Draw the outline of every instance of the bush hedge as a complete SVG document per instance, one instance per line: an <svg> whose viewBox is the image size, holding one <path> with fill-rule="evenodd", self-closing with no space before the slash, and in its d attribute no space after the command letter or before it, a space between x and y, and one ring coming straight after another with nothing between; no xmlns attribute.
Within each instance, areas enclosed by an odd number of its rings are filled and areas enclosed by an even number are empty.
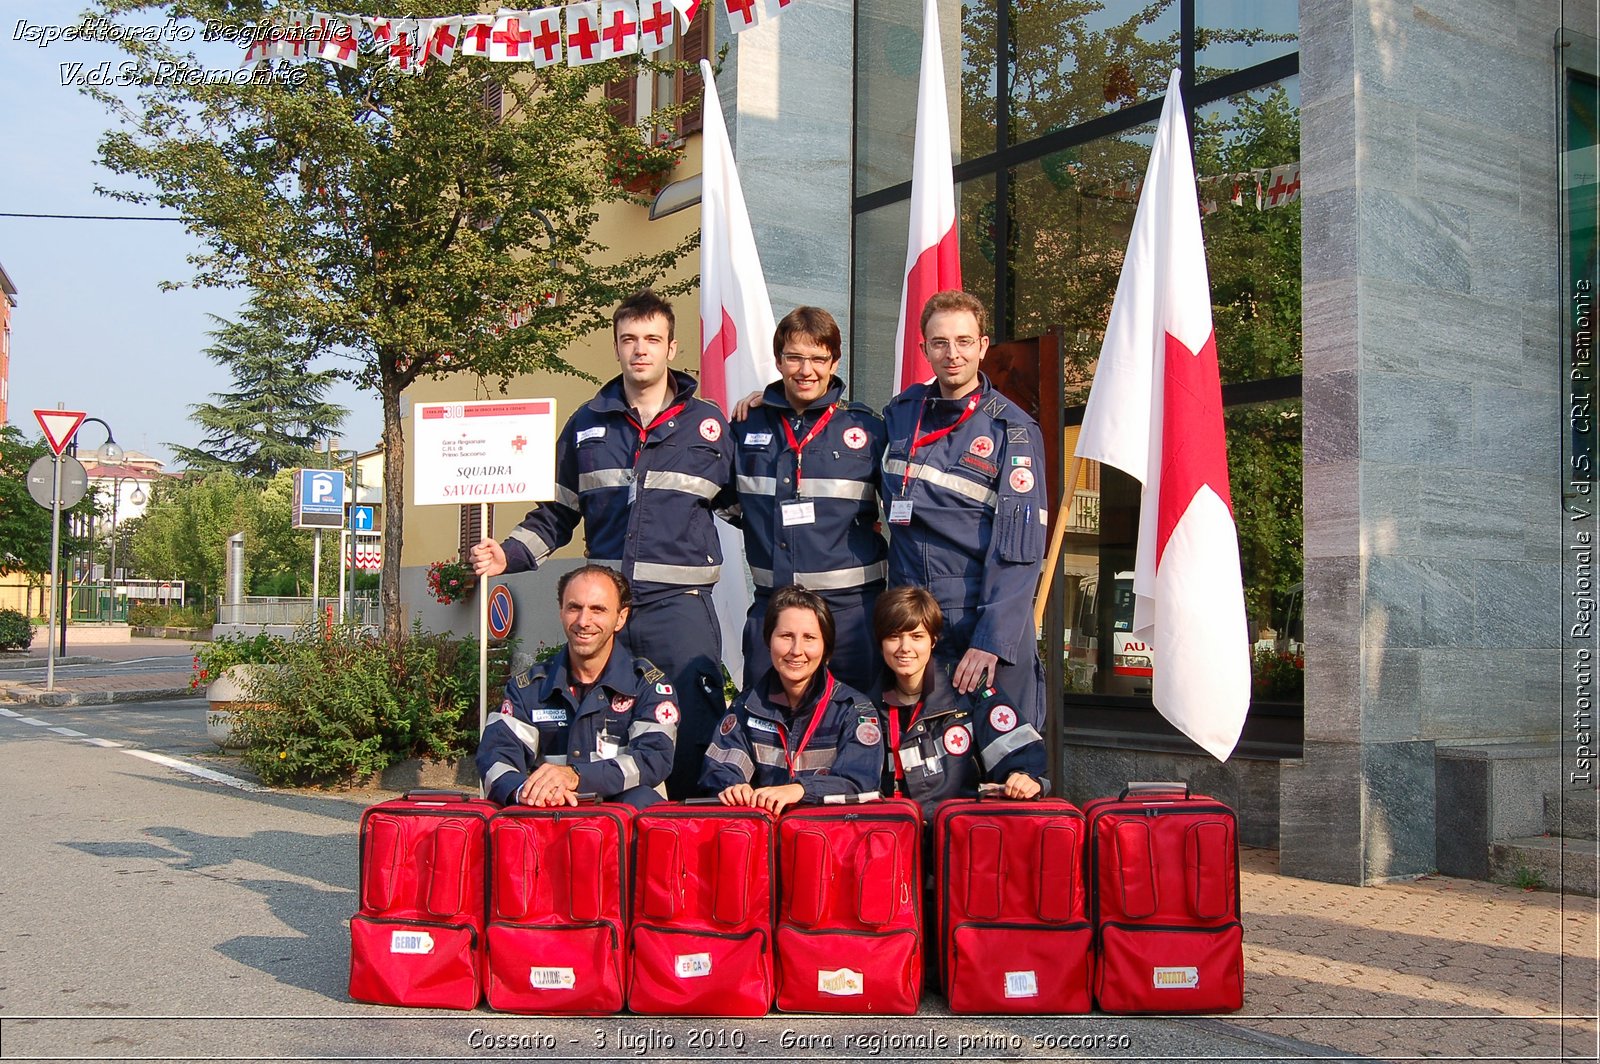
<svg viewBox="0 0 1600 1064"><path fill-rule="evenodd" d="M34 629L29 619L18 611L9 609L0 609L0 650L26 650L30 648L34 635Z"/></svg>

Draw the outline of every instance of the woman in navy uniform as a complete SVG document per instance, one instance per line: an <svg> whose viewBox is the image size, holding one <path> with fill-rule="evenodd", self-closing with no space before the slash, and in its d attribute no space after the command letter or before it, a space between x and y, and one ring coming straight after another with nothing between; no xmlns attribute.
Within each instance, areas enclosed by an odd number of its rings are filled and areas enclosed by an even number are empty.
<svg viewBox="0 0 1600 1064"><path fill-rule="evenodd" d="M879 713L866 695L838 681L827 669L836 634L827 603L814 592L792 585L774 591L765 617L764 632L773 665L763 677L739 696L714 732L705 759L700 785L727 805L748 805L778 813L794 803L849 804L876 799L883 756Z"/></svg>
<svg viewBox="0 0 1600 1064"><path fill-rule="evenodd" d="M1022 718L1007 695L986 681L969 695L956 692L943 666L933 663L934 650L943 631L943 616L936 599L924 588L907 586L888 589L879 597L874 614L874 630L886 665L883 691L876 700L888 732L882 791L907 796L921 804L929 825L939 801L977 797L980 783L999 784L1006 798L1031 799L1048 792L1045 745L1039 732Z"/></svg>

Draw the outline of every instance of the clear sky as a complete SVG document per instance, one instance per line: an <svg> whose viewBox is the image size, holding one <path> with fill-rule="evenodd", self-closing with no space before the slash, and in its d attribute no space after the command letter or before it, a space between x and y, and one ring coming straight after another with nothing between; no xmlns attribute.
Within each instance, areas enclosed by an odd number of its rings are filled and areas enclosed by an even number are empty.
<svg viewBox="0 0 1600 1064"><path fill-rule="evenodd" d="M245 297L237 290L160 291L161 281L186 281L193 273L185 258L199 245L174 221L86 221L0 217L0 262L18 290L18 306L13 309L9 421L34 438L40 434L31 410L62 403L108 422L121 445L172 462L171 444L198 445L202 433L188 417L189 407L231 387L230 375L203 355L213 323L207 314L235 317ZM122 54L111 43L58 41L43 47L26 38L32 27L72 25L85 5L77 0L7 0L0 8L0 212L91 215L161 214L160 208L129 205L94 193L96 183L126 188L124 180L97 165L97 142L114 120L93 100L64 82L63 64L119 63ZM367 449L379 442L382 418L376 396L340 383L331 398L352 410L342 432L342 447ZM231 44L217 44L201 53L216 66L237 67L240 51ZM87 425L79 445L94 448L105 441L99 426Z"/></svg>

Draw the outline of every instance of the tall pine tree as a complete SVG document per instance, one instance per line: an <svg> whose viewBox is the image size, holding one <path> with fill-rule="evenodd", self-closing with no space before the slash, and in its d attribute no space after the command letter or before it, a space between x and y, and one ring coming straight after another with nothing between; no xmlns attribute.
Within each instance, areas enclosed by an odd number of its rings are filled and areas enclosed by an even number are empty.
<svg viewBox="0 0 1600 1064"><path fill-rule="evenodd" d="M213 316L220 327L208 334L215 342L204 352L212 361L229 370L234 380L234 391L211 393L212 402L191 405L190 419L207 432L199 447L172 445L178 458L192 468L206 472L224 470L246 477L268 479L282 469L319 464L317 443L335 432L348 414L348 410L323 398L337 376L333 371L311 371L311 345L292 338L264 311L253 303L237 322Z"/></svg>

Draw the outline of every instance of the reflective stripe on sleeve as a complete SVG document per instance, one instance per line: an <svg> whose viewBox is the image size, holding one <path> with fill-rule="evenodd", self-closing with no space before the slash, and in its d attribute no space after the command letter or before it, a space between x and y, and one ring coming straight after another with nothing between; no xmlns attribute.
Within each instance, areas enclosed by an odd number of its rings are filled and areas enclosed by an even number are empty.
<svg viewBox="0 0 1600 1064"><path fill-rule="evenodd" d="M855 589L876 581L885 580L887 576L887 562L880 562L867 566L819 572L798 572L794 574L794 582L804 588L815 591ZM774 588L775 578L772 570L750 566L752 579L756 586L763 588Z"/></svg>
<svg viewBox="0 0 1600 1064"><path fill-rule="evenodd" d="M704 586L716 584L720 574L721 565L699 566L687 566L656 563L636 562L632 576L633 581L690 586Z"/></svg>
<svg viewBox="0 0 1600 1064"><path fill-rule="evenodd" d="M612 760L623 772L623 790L629 789L640 785L640 769L636 760L631 754L619 753Z"/></svg>
<svg viewBox="0 0 1600 1064"><path fill-rule="evenodd" d="M525 546L537 561L541 561L552 553L552 548L538 535L525 527L519 526L511 531L508 538L517 541Z"/></svg>
<svg viewBox="0 0 1600 1064"><path fill-rule="evenodd" d="M498 779L505 775L520 772L516 767L506 762L496 762L483 776L483 787L486 794Z"/></svg>
<svg viewBox="0 0 1600 1064"><path fill-rule="evenodd" d="M658 732L667 734L671 738L675 738L678 725L662 723L654 720L637 721L630 725L628 736L631 742L646 734Z"/></svg>
<svg viewBox="0 0 1600 1064"><path fill-rule="evenodd" d="M533 755L538 756L540 741L538 729L530 723L519 720L507 714L501 713L490 717L484 729L484 734L488 735L489 729L499 726L509 729L512 733Z"/></svg>
<svg viewBox="0 0 1600 1064"><path fill-rule="evenodd" d="M1040 741L1040 735L1031 725L1022 724L1009 732L1002 734L981 750L981 758L986 767L999 764L1005 757L1032 742Z"/></svg>
<svg viewBox="0 0 1600 1064"><path fill-rule="evenodd" d="M807 750L802 752L796 760L795 765L795 772L810 771L817 771L832 768L836 755L836 751L831 749L824 750Z"/></svg>
<svg viewBox="0 0 1600 1064"><path fill-rule="evenodd" d="M771 477L749 476L741 474L736 477L736 486L739 493L766 496L775 496L777 489L776 478Z"/></svg>
<svg viewBox="0 0 1600 1064"><path fill-rule="evenodd" d="M934 469L920 463L915 463L909 466L909 477L939 486L976 501L991 509L997 506L999 497L996 492L972 481ZM906 475L908 468L906 462L898 459L885 461L883 468L885 475Z"/></svg>
<svg viewBox="0 0 1600 1064"><path fill-rule="evenodd" d="M706 499L715 498L723 488L707 478L681 472L657 470L652 470L646 473L643 485L645 490L668 490L682 492Z"/></svg>
<svg viewBox="0 0 1600 1064"><path fill-rule="evenodd" d="M735 748L722 748L712 745L707 748L706 755L709 759L736 769L747 782L754 774L754 765L749 757L743 750Z"/></svg>

